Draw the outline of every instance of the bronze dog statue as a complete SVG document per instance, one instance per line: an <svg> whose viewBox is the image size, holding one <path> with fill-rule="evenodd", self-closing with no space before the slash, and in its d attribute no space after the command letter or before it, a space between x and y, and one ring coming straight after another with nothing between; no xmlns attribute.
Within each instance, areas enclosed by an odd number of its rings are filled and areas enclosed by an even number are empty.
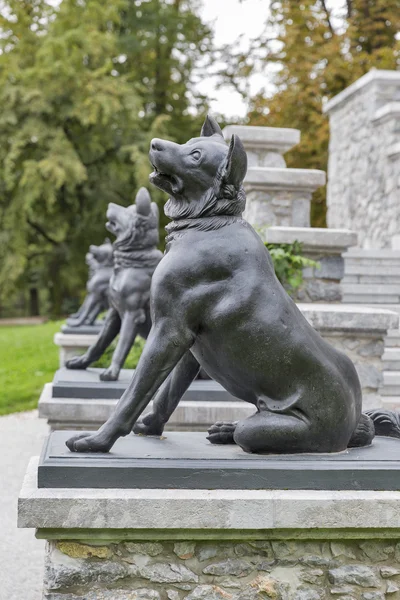
<svg viewBox="0 0 400 600"><path fill-rule="evenodd" d="M108 295L111 307L106 317L104 325L96 341L84 355L72 358L66 365L68 369L85 369L92 363L99 359L119 333L119 339L113 355L111 365L99 376L103 380L117 380L121 369L138 334L146 339L151 328L150 307L150 287L153 273L163 254L156 248L159 241L159 216L157 204L151 202L149 192L142 187L137 194L135 204L127 208L110 203L107 212L107 229L117 237L113 245L113 270L109 285Z"/></svg>
<svg viewBox="0 0 400 600"><path fill-rule="evenodd" d="M161 435L165 424L201 366L234 396L255 406L255 415L237 423L221 423L211 428L210 441L217 443L235 443L249 453L327 453L344 451L348 446L369 446L375 434L373 422L369 416L362 414L362 393L355 367L349 358L328 344L311 326L277 280L269 253L255 231L241 216L246 202L242 185L247 169L247 157L240 139L234 135L228 148L216 121L207 117L200 136L182 145L157 139L151 142L150 159L155 170L150 177L152 183L171 195L164 212L173 221L168 225L167 252L153 275L151 296L153 325L134 376L113 414L98 432L76 435L66 442L71 451L108 452L119 437L129 434L132 429L146 435ZM154 397L153 411L138 421L143 411Z"/></svg>
<svg viewBox="0 0 400 600"><path fill-rule="evenodd" d="M68 318L66 322L69 327L78 327L84 325L93 325L100 313L108 309L109 305L108 292L109 288L109 284L113 269L113 248L110 240L106 239L101 246L91 245L86 256L86 262L89 268L89 276L87 284L87 295L82 305L79 310Z"/></svg>

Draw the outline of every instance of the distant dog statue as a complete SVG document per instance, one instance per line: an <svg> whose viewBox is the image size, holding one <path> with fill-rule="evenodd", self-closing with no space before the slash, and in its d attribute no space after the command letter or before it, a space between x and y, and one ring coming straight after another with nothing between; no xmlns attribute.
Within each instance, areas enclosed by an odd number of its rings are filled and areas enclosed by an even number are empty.
<svg viewBox="0 0 400 600"><path fill-rule="evenodd" d="M103 328L97 340L83 356L75 357L68 361L66 365L68 369L85 369L92 363L99 359L119 333L119 339L109 368L99 376L103 380L117 380L121 369L138 334L146 339L151 328L150 307L150 289L153 272L162 258L162 252L157 249L159 238L159 216L157 204L151 202L149 192L142 187L137 194L135 204L127 208L112 203L108 205L106 228L117 237L113 245L114 266L109 286L110 309L106 317Z"/></svg>
<svg viewBox="0 0 400 600"><path fill-rule="evenodd" d="M119 402L114 413L96 433L75 435L66 443L71 451L108 451L119 437L129 434L134 426L137 433L160 436L166 423L201 367L235 397L255 405L255 414L237 423L217 423L210 431L209 441L216 443L236 443L246 451L256 453L323 453L340 452L351 446L365 446L371 443L375 434L372 418L362 413L362 393L356 370L350 359L327 343L307 321L276 278L271 258L261 239L242 216L245 205L245 195L242 185L247 169L247 157L240 139L234 135L228 148L217 123L208 117L200 136L182 145L157 139L151 142L150 159L154 169L151 182L171 195L164 212L173 221L168 227L167 252L154 274L152 285L152 306L153 326L131 383ZM154 397L153 410L140 421L139 417Z"/></svg>
<svg viewBox="0 0 400 600"><path fill-rule="evenodd" d="M108 309L109 305L108 294L109 284L113 269L113 248L110 240L106 239L101 246L91 245L89 251L86 255L86 262L89 268L89 276L87 284L87 295L83 303L78 312L68 318L66 322L69 327L78 327L84 325L93 325L100 313Z"/></svg>

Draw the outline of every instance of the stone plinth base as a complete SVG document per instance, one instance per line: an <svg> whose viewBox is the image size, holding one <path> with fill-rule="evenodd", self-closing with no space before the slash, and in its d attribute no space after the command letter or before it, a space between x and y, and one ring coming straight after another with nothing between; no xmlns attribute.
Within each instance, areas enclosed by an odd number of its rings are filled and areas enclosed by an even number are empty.
<svg viewBox="0 0 400 600"><path fill-rule="evenodd" d="M103 322L97 322L92 325L82 325L78 327L73 327L66 324L62 325L61 332L65 334L80 335L93 335L97 336L100 332L104 324Z"/></svg>
<svg viewBox="0 0 400 600"><path fill-rule="evenodd" d="M59 357L60 367L64 367L67 361L75 356L83 354L95 341L97 337L97 334L91 333L68 333L60 332L55 334L54 338L54 342L59 348Z"/></svg>
<svg viewBox="0 0 400 600"><path fill-rule="evenodd" d="M370 447L348 449L344 452L328 454L304 454L270 455L248 454L236 445L213 445L206 438L206 434L193 432L170 432L159 438L130 435L117 441L110 453L89 454L71 453L64 442L75 433L71 431L58 431L52 433L47 439L39 465L38 476L38 488L87 488L150 489L157 487L164 489L313 489L400 490L400 440L376 437Z"/></svg>
<svg viewBox="0 0 400 600"><path fill-rule="evenodd" d="M34 458L30 465L19 500L19 527L37 528L37 537L48 540L45 571L44 600L266 600L323 600L335 597L348 600L397 600L400 587L400 493L379 491L201 490L137 490L39 489L36 482L37 462Z"/></svg>

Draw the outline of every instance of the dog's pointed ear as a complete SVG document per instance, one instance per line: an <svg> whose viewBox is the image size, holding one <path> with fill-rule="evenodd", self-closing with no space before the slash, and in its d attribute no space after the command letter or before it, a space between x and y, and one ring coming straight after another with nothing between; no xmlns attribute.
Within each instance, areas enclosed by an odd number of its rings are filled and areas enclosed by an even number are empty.
<svg viewBox="0 0 400 600"><path fill-rule="evenodd" d="M148 216L151 211L151 199L150 195L148 191L145 187L141 187L137 193L135 201L137 213L143 216Z"/></svg>
<svg viewBox="0 0 400 600"><path fill-rule="evenodd" d="M239 189L247 173L247 155L243 144L237 135L233 135L230 144L225 166L224 179L227 184L231 184L237 189Z"/></svg>
<svg viewBox="0 0 400 600"><path fill-rule="evenodd" d="M151 203L151 207L153 215L157 220L158 222L159 218L159 209L157 203L153 202Z"/></svg>
<svg viewBox="0 0 400 600"><path fill-rule="evenodd" d="M221 129L217 122L214 118L209 115L207 115L207 116L201 130L200 136L203 137L210 137L214 135L219 135L219 136L223 137L223 134Z"/></svg>

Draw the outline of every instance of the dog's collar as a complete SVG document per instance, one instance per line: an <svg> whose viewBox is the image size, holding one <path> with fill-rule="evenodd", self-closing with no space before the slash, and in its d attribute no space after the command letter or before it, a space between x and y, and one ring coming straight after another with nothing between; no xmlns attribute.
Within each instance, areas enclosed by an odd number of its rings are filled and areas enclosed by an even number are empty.
<svg viewBox="0 0 400 600"><path fill-rule="evenodd" d="M176 239L185 233L191 230L204 231L214 231L233 224L244 222L242 216L238 215L233 216L223 215L215 216L197 218L176 220L169 223L165 228L167 232L166 242L168 251L170 244Z"/></svg>
<svg viewBox="0 0 400 600"><path fill-rule="evenodd" d="M156 248L147 248L139 250L127 251L114 250L114 270L130 268L143 268L150 269L156 267L162 256L161 252Z"/></svg>

